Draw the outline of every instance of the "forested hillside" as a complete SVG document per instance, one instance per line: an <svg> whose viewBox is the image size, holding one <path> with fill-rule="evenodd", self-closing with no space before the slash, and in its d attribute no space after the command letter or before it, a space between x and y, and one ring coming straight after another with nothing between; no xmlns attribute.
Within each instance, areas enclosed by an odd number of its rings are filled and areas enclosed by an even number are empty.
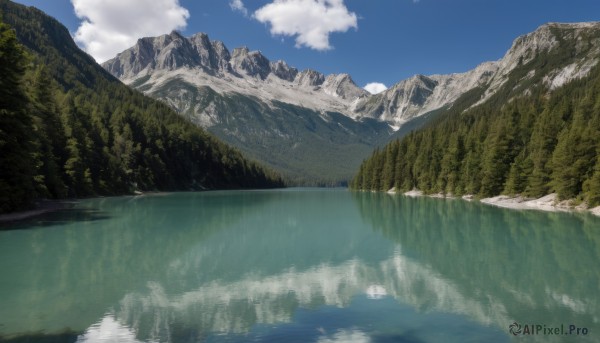
<svg viewBox="0 0 600 343"><path fill-rule="evenodd" d="M239 152L225 145L179 116L165 105L128 88L105 71L75 45L67 29L55 20L36 9L0 0L0 87L0 213L13 211L30 207L36 198L58 198L100 195L130 194L135 190L175 190L233 188L257 188L283 186L278 176L243 158Z"/></svg>
<svg viewBox="0 0 600 343"><path fill-rule="evenodd" d="M426 127L388 145L364 161L351 185L354 189L385 190L396 187L398 191L407 191L415 188L427 193L442 193L455 195L472 194L482 197L504 194L537 197L556 192L560 199L575 199L588 202L590 206L600 205L600 69L597 65L587 77L573 81L556 90L550 91L540 77L522 81L529 70L535 70L535 75L544 75L544 71L577 60L576 52L585 53L582 49L575 49L576 42L561 42L564 48L551 54L542 54L528 64L516 69L505 88L484 104L465 110L482 94L483 89L474 91L459 100L459 104Z"/></svg>

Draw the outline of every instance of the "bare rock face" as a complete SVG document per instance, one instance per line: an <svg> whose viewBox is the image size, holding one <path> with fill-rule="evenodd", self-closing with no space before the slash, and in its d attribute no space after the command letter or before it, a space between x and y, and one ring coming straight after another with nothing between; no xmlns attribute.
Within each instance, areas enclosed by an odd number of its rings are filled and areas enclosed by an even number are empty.
<svg viewBox="0 0 600 343"><path fill-rule="evenodd" d="M450 105L466 92L476 87L485 86L497 70L496 63L488 62L481 65L472 70L465 73L442 75L433 75L429 76L417 75L398 83L381 93L360 100L353 110L363 116L386 121L398 126L411 119L431 111Z"/></svg>
<svg viewBox="0 0 600 343"><path fill-rule="evenodd" d="M598 62L600 54L600 22L589 23L566 24L550 23L542 26L535 31L517 38L503 58L497 61L483 63L468 72L456 74L424 76L420 75L401 81L384 92L360 100L353 109L357 116L374 118L399 125L413 118L445 106L451 106L460 96L477 87L485 88L483 95L476 104L481 104L498 92L508 81L512 72L517 68L527 65L542 54L548 54L559 49L564 49L565 42L577 42L573 51L575 55L581 54L568 64L543 74L543 82L551 91L574 79L586 76ZM521 80L517 80L515 87L536 75L540 70L531 69ZM526 88L524 94L528 93Z"/></svg>
<svg viewBox="0 0 600 343"><path fill-rule="evenodd" d="M198 33L189 38L190 43L191 43L198 57L200 65L205 68L206 71L216 73L223 73L231 71L231 68L229 64L230 57L230 53L222 42L217 41L211 42L206 34L202 33Z"/></svg>
<svg viewBox="0 0 600 343"><path fill-rule="evenodd" d="M325 76L321 73L310 69L306 69L308 70L304 70L297 75L294 81L298 85L306 87L316 87L322 85L325 80Z"/></svg>
<svg viewBox="0 0 600 343"><path fill-rule="evenodd" d="M600 22L589 22L587 23L549 23L541 26L534 32L520 36L514 42L503 58L496 62L497 70L491 78L487 90L479 103L483 103L499 90L508 80L511 72L516 68L527 64L540 55L560 48L567 42L576 42L573 52L576 56L586 50L585 56L574 58L573 63L551 72L544 77L545 85L555 89L574 79L586 76L597 63L600 52ZM536 74L537 70L531 70L525 78L530 78Z"/></svg>
<svg viewBox="0 0 600 343"><path fill-rule="evenodd" d="M358 87L354 82L349 74L334 74L328 75L323 83L323 89L325 93L347 100L352 100L369 95L369 93L363 89Z"/></svg>
<svg viewBox="0 0 600 343"><path fill-rule="evenodd" d="M281 60L276 61L278 62L271 62L271 72L276 76L281 79L291 82L295 79L299 71L295 68L288 66L286 62Z"/></svg>
<svg viewBox="0 0 600 343"><path fill-rule="evenodd" d="M230 63L231 63L232 67L236 72L250 76L258 76L262 80L266 79L271 71L270 61L258 51L249 51L247 47L243 47L234 49L232 55Z"/></svg>
<svg viewBox="0 0 600 343"><path fill-rule="evenodd" d="M426 110L425 104L434 92L438 84L438 82L428 77L421 75L416 76L398 83L386 91L363 100L355 109L356 112L363 113L370 117L384 121L391 121L396 123L400 123L420 114L420 111Z"/></svg>
<svg viewBox="0 0 600 343"><path fill-rule="evenodd" d="M117 77L122 79L131 77L142 74L149 74L156 70L174 70L186 66L197 66L200 62L199 56L195 53L192 45L189 40L185 38L175 31L169 34L153 38L143 38L139 39L135 46L119 54L114 58L104 63L103 67L112 74Z"/></svg>

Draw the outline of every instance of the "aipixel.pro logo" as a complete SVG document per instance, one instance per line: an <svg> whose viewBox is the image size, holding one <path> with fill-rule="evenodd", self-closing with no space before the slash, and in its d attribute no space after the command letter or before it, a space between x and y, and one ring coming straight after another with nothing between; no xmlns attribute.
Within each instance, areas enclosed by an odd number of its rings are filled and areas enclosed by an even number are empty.
<svg viewBox="0 0 600 343"><path fill-rule="evenodd" d="M524 335L588 335L589 329L585 327L579 327L573 324L568 325L562 324L558 326L551 326L544 324L525 324L521 325L515 321L509 325L509 333L515 336Z"/></svg>

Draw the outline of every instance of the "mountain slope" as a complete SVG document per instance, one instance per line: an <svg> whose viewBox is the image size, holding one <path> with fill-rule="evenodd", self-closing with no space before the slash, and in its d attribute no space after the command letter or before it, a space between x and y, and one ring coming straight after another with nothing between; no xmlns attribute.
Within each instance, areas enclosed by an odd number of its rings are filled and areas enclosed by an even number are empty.
<svg viewBox="0 0 600 343"><path fill-rule="evenodd" d="M479 102L484 102L499 90L508 80L508 75L520 65L529 63L536 52L546 51L557 46L559 39L551 31L562 28L563 34L560 39L569 39L568 35L576 35L598 25L593 23L566 24L550 23L529 34L518 37L504 56L498 61L483 63L472 70L462 73L429 76L419 75L399 82L380 94L372 95L356 86L349 75L343 74L326 76L314 70L305 70L300 72L283 61L271 62L258 51L250 51L246 47L234 49L231 55L222 42L210 40L203 32L186 39L176 32L158 37L140 39L136 45L103 64L110 73L125 82L147 93L153 94L172 79L181 79L195 86L209 86L220 94L237 93L258 98L264 102L277 101L304 107L317 111L336 111L354 119L371 118L388 123L396 128L413 118L444 107L451 106L462 94L479 87L485 87L486 91ZM548 75L544 82L555 88L574 78L585 76L596 63L593 59L585 58ZM584 39L575 49L583 49L586 43ZM208 127L212 124L206 120L203 124Z"/></svg>
<svg viewBox="0 0 600 343"><path fill-rule="evenodd" d="M480 87L485 88L485 92L477 102L482 104L502 89L515 69L530 62L540 53L557 48L564 40L577 41L573 49L579 54L580 59L573 59L571 64L562 64L542 75L543 79L536 77L535 70L530 70L519 80L521 84L542 82L554 89L575 78L580 78L589 74L592 67L596 65L599 47L597 42L579 38L598 28L598 23L584 23L570 24L550 23L540 27L535 31L517 38L504 56L498 61L484 63L465 73L426 76L418 75L398 83L382 93L360 99L354 107L354 111L360 117L368 117L389 122L396 126L400 126L410 119L440 108L451 105L465 93ZM584 50L588 52L584 56L579 53ZM588 44L595 46L588 50Z"/></svg>
<svg viewBox="0 0 600 343"><path fill-rule="evenodd" d="M538 197L555 192L560 199L576 199L592 205L600 204L600 97L600 23L583 23L579 24L546 24L533 33L517 39L486 87L481 88L470 96L459 99L461 106L456 105L426 127L375 152L372 157L363 163L352 183L355 189L387 190L393 187L403 191L417 188L429 193L473 194L484 197L501 194L519 194L529 197Z"/></svg>
<svg viewBox="0 0 600 343"><path fill-rule="evenodd" d="M107 71L131 86L167 103L185 117L247 153L298 180L317 180L333 182L346 179L371 149L418 128L453 107L468 108L488 101L498 92L505 93L500 97L515 97L531 91L530 86L543 83L554 90L572 79L586 76L596 63L597 47L586 48L588 40L582 39L573 47L574 51L587 51L576 59L566 59L539 73L534 69L542 66L530 64L535 55L556 48L562 40L571 40L598 26L593 23L577 24L547 24L530 34L518 38L500 61L484 63L465 73L426 76L420 75L401 81L380 94L371 95L356 86L348 74L326 76L314 70L299 71L282 61L271 62L258 51L251 51L245 47L234 49L231 54L221 41L212 41L202 32L186 39L176 32L158 37L140 39L136 45L103 64ZM560 35L553 34L553 30L562 30ZM516 78L515 70L522 74Z"/></svg>
<svg viewBox="0 0 600 343"><path fill-rule="evenodd" d="M1 97L3 104L1 145L0 212L14 211L29 206L36 197L58 198L72 196L127 194L137 190L168 190L264 187L281 186L281 181L257 165L244 159L239 152L221 143L210 135L179 116L165 105L128 88L94 62L92 58L77 48L66 28L37 9L16 4L6 0L0 0L0 10L3 19L15 29L14 33L6 26L2 26L2 56L14 56L14 63L2 63L2 75L11 75L11 82L0 82ZM24 53L15 38L25 46L35 67L26 68ZM17 131L16 122L22 129ZM11 98L10 93L19 95Z"/></svg>
<svg viewBox="0 0 600 343"><path fill-rule="evenodd" d="M337 112L318 112L310 109L276 101L267 101L237 93L220 94L208 86L197 87L179 78L175 78L166 83L155 93L149 93L154 97L162 99L191 121L202 127L209 123L208 130L227 142L237 147L245 153L283 172L297 184L326 185L338 184L350 179L353 171L375 146L388 139L392 131L388 125L374 120L355 121Z"/></svg>
<svg viewBox="0 0 600 343"><path fill-rule="evenodd" d="M155 38L141 38L136 45L103 64L108 71L133 87L168 104L180 114L251 156L284 173L298 184L326 185L341 184L350 179L352 172L376 145L386 142L393 131L387 124L369 119L355 121L343 114L356 98L366 96L367 92L356 86L349 75L344 74L327 76L312 70L299 71L282 61L271 62L259 52L244 47L234 49L231 54L221 42L209 40L205 33L186 38L175 32Z"/></svg>
<svg viewBox="0 0 600 343"><path fill-rule="evenodd" d="M200 33L186 39L176 32L158 37L139 39L136 45L103 64L107 71L131 86L168 104L183 116L248 154L286 174L299 184L343 184L366 156L377 146L386 143L393 133L393 128L386 122L369 118L359 118L351 110L358 100L369 96L366 91L358 87L348 74L330 75L326 76L314 70L299 71L282 61L271 62L258 51L250 51L245 47L234 49L231 54L221 42L209 40L207 35Z"/></svg>

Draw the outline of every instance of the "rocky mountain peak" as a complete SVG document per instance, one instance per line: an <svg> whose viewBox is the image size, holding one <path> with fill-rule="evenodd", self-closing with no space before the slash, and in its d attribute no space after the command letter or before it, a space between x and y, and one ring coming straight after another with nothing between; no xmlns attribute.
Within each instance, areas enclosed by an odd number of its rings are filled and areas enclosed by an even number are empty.
<svg viewBox="0 0 600 343"><path fill-rule="evenodd" d="M443 75L417 75L399 82L380 94L371 95L356 85L348 74L334 74L326 76L312 69L307 69L300 72L283 61L270 62L260 51L252 51L247 47L236 48L230 53L222 42L210 40L204 32L185 38L175 31L159 37L140 39L136 45L103 64L107 70L127 83L131 83L147 75L152 75L151 88L145 88L149 93L160 87L165 80L176 77L198 86L207 86L221 93L235 92L255 96L268 101L275 100L319 110L335 110L354 118L368 117L387 122L396 127L412 118L452 104L464 93L477 87L484 87L483 95L476 104L484 102L504 87L515 69L528 64L542 54L568 49L572 56L568 63L555 62L551 69L539 70L526 70L517 82L535 77L535 84L543 83L552 90L575 78L586 76L600 58L600 22L571 24L551 23L543 25L534 32L518 37L504 56L498 61L483 63L468 72ZM528 89L519 89L524 93Z"/></svg>
<svg viewBox="0 0 600 343"><path fill-rule="evenodd" d="M148 37L139 39L135 46L121 53L115 58L104 63L103 66L113 75L120 78L126 78L156 69L174 70L183 66L192 66L197 64L198 60L189 41L177 31L173 31L169 34L162 35L158 37Z"/></svg>
<svg viewBox="0 0 600 343"><path fill-rule="evenodd" d="M247 47L235 48L230 61L233 70L241 74L245 74L251 76L258 76L262 80L266 79L271 70L270 61L259 51L250 51Z"/></svg>
<svg viewBox="0 0 600 343"><path fill-rule="evenodd" d="M232 58L241 58L239 57L247 56L249 53L249 48L246 46L241 46L243 47L238 47L233 49L232 56Z"/></svg>
<svg viewBox="0 0 600 343"><path fill-rule="evenodd" d="M572 53L578 54L587 48L588 51L578 62L568 66L564 69L552 71L546 78L546 84L552 89L559 87L568 81L588 74L592 67L596 65L598 61L597 57L600 53L600 22L588 22L586 23L548 23L541 26L533 32L520 36L514 40L512 46L502 58L496 62L497 70L491 80L484 96L479 103L485 101L506 83L511 72L520 65L526 65L542 53L546 53L560 48L564 41L577 42ZM528 77L535 75L536 71L532 70ZM597 38L583 38L587 36Z"/></svg>
<svg viewBox="0 0 600 343"><path fill-rule="evenodd" d="M271 62L271 71L273 74L281 79L289 81L293 81L298 73L297 69L289 66L285 61L279 60L275 62Z"/></svg>
<svg viewBox="0 0 600 343"><path fill-rule="evenodd" d="M325 76L321 73L311 69L307 69L297 74L297 75L294 81L297 85L308 87L314 87L319 86L323 84L325 80Z"/></svg>
<svg viewBox="0 0 600 343"><path fill-rule="evenodd" d="M323 83L323 88L326 93L343 99L350 100L369 95L367 91L357 86L354 82L349 74L343 73L341 74L334 74L328 75Z"/></svg>
<svg viewBox="0 0 600 343"><path fill-rule="evenodd" d="M179 33L177 31L173 31L168 35L161 36L155 43L156 68L170 70L174 70L186 66L192 66L198 63L196 56L193 52L193 48L189 41Z"/></svg>
<svg viewBox="0 0 600 343"><path fill-rule="evenodd" d="M548 23L541 26L533 32L518 37L514 41L511 47L504 57L501 59L500 63L504 64L504 68L514 67L516 63L526 64L541 52L551 50L559 46L562 41L566 40L579 41L583 39L583 35L600 31L600 22L586 22L584 23Z"/></svg>
<svg viewBox="0 0 600 343"><path fill-rule="evenodd" d="M426 108L425 104L433 95L438 82L424 75L416 75L398 83L386 91L374 97L380 101L376 102L378 108L375 112L380 111L379 116L386 121L393 121L401 123L411 118L419 115Z"/></svg>
<svg viewBox="0 0 600 343"><path fill-rule="evenodd" d="M209 38L208 34L207 34L203 32L199 32L189 37L189 40L193 42L201 42L203 43L201 44L206 46L210 44L211 43Z"/></svg>
<svg viewBox="0 0 600 343"><path fill-rule="evenodd" d="M511 47L503 59L504 64L503 68L512 69L518 65L516 64L525 64L532 60L537 54L543 51L547 51L555 47L558 43L558 39L553 33L550 25L543 25L534 32L520 36L516 39L514 41Z"/></svg>
<svg viewBox="0 0 600 343"><path fill-rule="evenodd" d="M230 56L229 52L222 42L216 41L211 41L206 33L197 33L190 37L189 40L193 47L199 59L201 66L204 67L205 71L212 72L224 72L230 70L229 64Z"/></svg>
<svg viewBox="0 0 600 343"><path fill-rule="evenodd" d="M212 41L212 45L214 50L218 55L223 56L227 56L222 58L228 61L231 59L229 51L222 41Z"/></svg>

